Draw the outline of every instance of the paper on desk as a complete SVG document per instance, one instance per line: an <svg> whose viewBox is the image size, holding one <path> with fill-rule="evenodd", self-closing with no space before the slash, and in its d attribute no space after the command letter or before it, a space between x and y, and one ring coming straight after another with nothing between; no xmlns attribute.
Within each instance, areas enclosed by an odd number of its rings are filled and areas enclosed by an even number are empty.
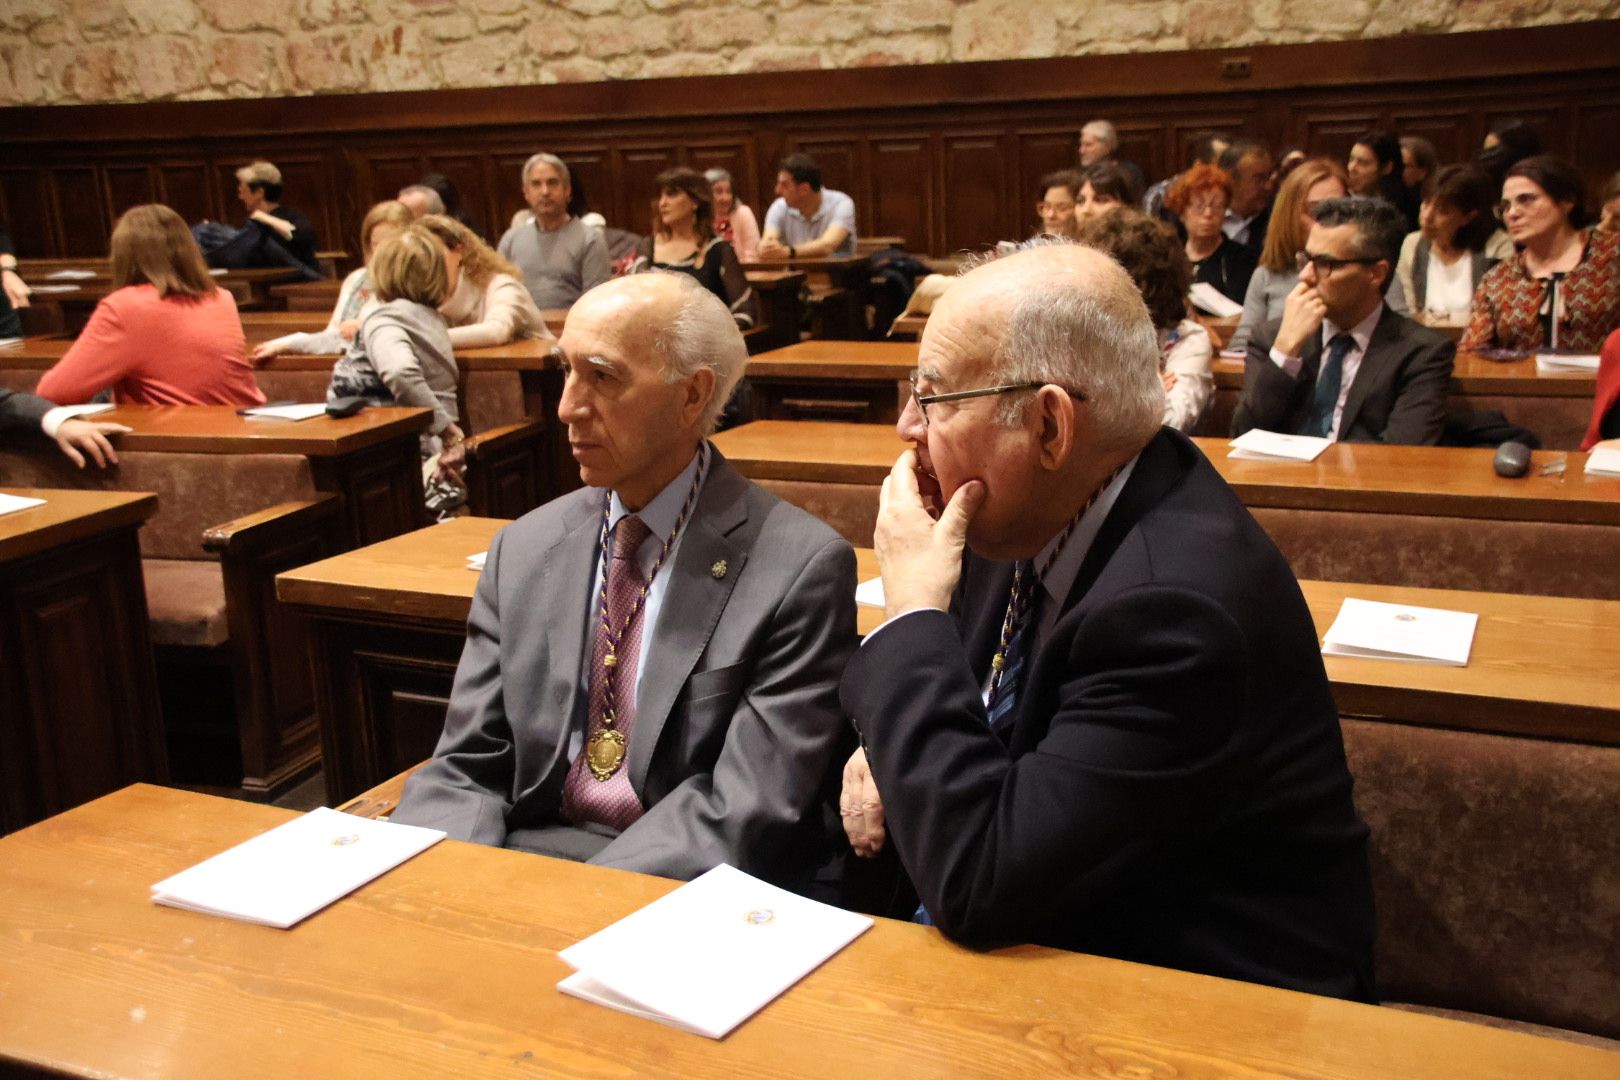
<svg viewBox="0 0 1620 1080"><path fill-rule="evenodd" d="M1552 374L1575 373L1595 374L1598 370L1600 358L1597 354L1582 355L1574 354L1537 354L1535 358L1537 374Z"/></svg>
<svg viewBox="0 0 1620 1080"><path fill-rule="evenodd" d="M45 500L37 498L18 496L0 493L0 515L35 507L45 504Z"/></svg>
<svg viewBox="0 0 1620 1080"><path fill-rule="evenodd" d="M22 337L11 337L7 338L0 338L0 348L5 348L17 346L22 344L24 340Z"/></svg>
<svg viewBox="0 0 1620 1080"><path fill-rule="evenodd" d="M1584 470L1586 475L1620 476L1620 449L1604 447L1593 449L1588 455Z"/></svg>
<svg viewBox="0 0 1620 1080"><path fill-rule="evenodd" d="M1242 305L1233 301L1207 282L1196 282L1190 287L1189 298L1196 307L1207 313L1218 317L1227 318L1242 315Z"/></svg>
<svg viewBox="0 0 1620 1080"><path fill-rule="evenodd" d="M711 1038L721 1038L868 929L872 919L800 897L723 864L558 954L577 971L557 985L564 993Z"/></svg>
<svg viewBox="0 0 1620 1080"><path fill-rule="evenodd" d="M91 279L95 278L97 274L93 271L78 269L64 269L45 275L45 279L51 281L73 281Z"/></svg>
<svg viewBox="0 0 1620 1080"><path fill-rule="evenodd" d="M857 604L880 608L886 607L886 601L881 578L875 578L858 584L855 597Z"/></svg>
<svg viewBox="0 0 1620 1080"><path fill-rule="evenodd" d="M1324 636L1323 655L1433 663L1452 666L1466 666L1478 621L1478 614L1346 598L1334 622Z"/></svg>
<svg viewBox="0 0 1620 1080"><path fill-rule="evenodd" d="M51 294L68 293L80 291L80 286L72 284L57 284L53 285L33 285L30 291L35 294Z"/></svg>
<svg viewBox="0 0 1620 1080"><path fill-rule="evenodd" d="M289 927L432 846L446 835L441 831L356 817L321 807L221 853L150 887L154 903L281 928Z"/></svg>
<svg viewBox="0 0 1620 1080"><path fill-rule="evenodd" d="M1247 357L1246 349L1242 348L1223 347L1218 354L1221 358L1230 359L1243 359Z"/></svg>
<svg viewBox="0 0 1620 1080"><path fill-rule="evenodd" d="M242 415L250 418L265 419L278 419L288 421L302 421L325 414L326 407L324 403L301 403L288 405L264 406L243 410Z"/></svg>
<svg viewBox="0 0 1620 1080"><path fill-rule="evenodd" d="M93 415L112 410L117 407L115 403L109 402L96 403L62 406L57 407L64 418L76 418Z"/></svg>
<svg viewBox="0 0 1620 1080"><path fill-rule="evenodd" d="M487 556L487 551L486 551L467 556L467 565L468 569L475 570L480 572L484 569Z"/></svg>
<svg viewBox="0 0 1620 1080"><path fill-rule="evenodd" d="M1314 461L1333 441L1324 437L1283 434L1254 428L1228 443L1231 448L1227 457L1248 460L1291 460L1303 462Z"/></svg>
<svg viewBox="0 0 1620 1080"><path fill-rule="evenodd" d="M208 272L213 276L223 276L229 272L228 268L210 268Z"/></svg>

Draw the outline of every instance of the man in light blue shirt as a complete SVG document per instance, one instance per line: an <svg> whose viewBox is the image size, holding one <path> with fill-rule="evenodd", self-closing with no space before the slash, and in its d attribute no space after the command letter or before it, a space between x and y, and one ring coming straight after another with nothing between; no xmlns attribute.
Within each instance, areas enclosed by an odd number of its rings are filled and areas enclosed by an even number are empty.
<svg viewBox="0 0 1620 1080"><path fill-rule="evenodd" d="M792 154L781 161L775 188L777 197L768 209L758 255L763 259L789 259L854 255L856 247L855 207L852 199L846 193L822 187L820 168L808 154Z"/></svg>

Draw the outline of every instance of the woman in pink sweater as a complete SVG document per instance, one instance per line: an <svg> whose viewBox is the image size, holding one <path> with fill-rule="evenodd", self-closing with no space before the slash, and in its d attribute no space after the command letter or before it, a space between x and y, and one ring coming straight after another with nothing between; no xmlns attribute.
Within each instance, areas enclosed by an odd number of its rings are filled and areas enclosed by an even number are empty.
<svg viewBox="0 0 1620 1080"><path fill-rule="evenodd" d="M111 237L111 279L118 288L100 302L73 346L40 380L36 393L58 404L84 403L109 387L118 403L258 406L266 401L255 381L248 359L243 331L232 294L216 285L183 219L165 205L151 204L133 207L120 218Z"/></svg>

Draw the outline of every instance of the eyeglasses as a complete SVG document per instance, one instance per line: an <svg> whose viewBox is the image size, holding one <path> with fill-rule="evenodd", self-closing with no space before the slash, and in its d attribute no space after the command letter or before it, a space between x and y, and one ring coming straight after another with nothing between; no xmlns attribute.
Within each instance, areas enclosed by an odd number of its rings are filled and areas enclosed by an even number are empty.
<svg viewBox="0 0 1620 1080"><path fill-rule="evenodd" d="M1528 209L1543 197L1541 194L1533 192L1523 192L1516 196L1511 201L1505 199L1498 202L1494 207L1497 219L1504 219L1509 211L1516 208L1522 210Z"/></svg>
<svg viewBox="0 0 1620 1080"><path fill-rule="evenodd" d="M1048 213L1065 214L1074 212L1076 203L1070 202L1049 202L1043 201L1036 204L1037 213Z"/></svg>
<svg viewBox="0 0 1620 1080"><path fill-rule="evenodd" d="M1318 278L1326 278L1336 270L1346 265L1356 264L1363 265L1372 265L1384 260L1374 257L1364 257L1343 259L1325 255L1314 255L1304 251L1298 251L1295 257L1296 267L1301 274L1308 265L1314 265Z"/></svg>
<svg viewBox="0 0 1620 1080"><path fill-rule="evenodd" d="M1006 384L968 390L936 394L919 394L917 386L918 377L914 372L909 378L912 399L917 405L925 427L929 423L928 406L938 403L955 402L970 399L1038 389L1049 384L1035 381L1013 384ZM1086 401L1087 397L1084 392L1063 388L1078 401Z"/></svg>

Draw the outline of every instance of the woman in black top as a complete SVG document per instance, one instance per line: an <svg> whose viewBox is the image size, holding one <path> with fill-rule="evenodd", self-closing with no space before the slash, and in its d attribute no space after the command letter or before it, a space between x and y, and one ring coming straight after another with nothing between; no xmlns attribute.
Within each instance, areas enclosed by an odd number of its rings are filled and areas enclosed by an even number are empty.
<svg viewBox="0 0 1620 1080"><path fill-rule="evenodd" d="M1208 283L1234 302L1242 305L1256 265L1256 256L1251 250L1225 236L1221 226L1234 189L1228 174L1216 165L1199 163L1186 172L1172 185L1164 204L1178 215L1186 234L1185 250L1193 269L1193 281Z"/></svg>
<svg viewBox="0 0 1620 1080"><path fill-rule="evenodd" d="M745 274L732 246L716 234L713 227L711 185L702 174L688 168L673 168L654 178L658 196L653 205L653 234L642 240L631 272L659 269L690 274L725 303L743 331L755 326L754 299Z"/></svg>

